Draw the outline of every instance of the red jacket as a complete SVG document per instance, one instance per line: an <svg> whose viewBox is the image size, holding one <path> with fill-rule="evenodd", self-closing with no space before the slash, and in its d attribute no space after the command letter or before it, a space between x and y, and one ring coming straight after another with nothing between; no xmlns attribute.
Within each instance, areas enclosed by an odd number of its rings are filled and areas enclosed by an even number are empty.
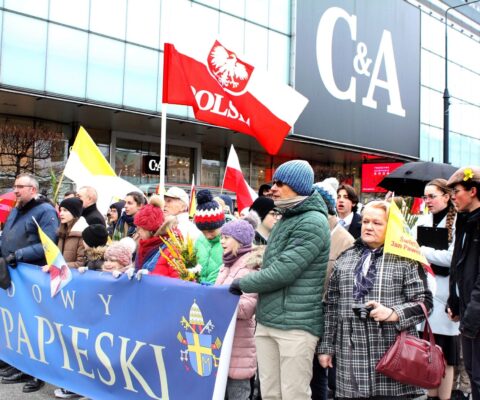
<svg viewBox="0 0 480 400"><path fill-rule="evenodd" d="M156 264L152 271L152 275L158 275L167 276L171 278L178 278L179 275L176 269L169 263L165 257L167 256L170 260L172 256L166 245L162 241L162 245L160 247L161 251ZM163 239L168 239L168 235L167 234L163 235ZM164 255L162 255L162 251Z"/></svg>

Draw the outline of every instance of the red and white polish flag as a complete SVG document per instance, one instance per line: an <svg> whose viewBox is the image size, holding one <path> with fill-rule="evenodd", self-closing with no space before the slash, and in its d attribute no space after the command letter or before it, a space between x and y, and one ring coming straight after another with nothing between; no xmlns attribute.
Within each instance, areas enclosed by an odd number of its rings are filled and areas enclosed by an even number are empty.
<svg viewBox="0 0 480 400"><path fill-rule="evenodd" d="M237 199L237 208L239 213L246 208L250 207L254 201L258 196L256 192L250 187L245 179L241 169L238 156L232 144L229 154L225 171L224 179L222 187L236 193Z"/></svg>
<svg viewBox="0 0 480 400"><path fill-rule="evenodd" d="M268 75L238 58L236 54L223 46L218 40L211 41L190 41L185 45L164 43L163 103L187 105L192 107L196 118L203 121L250 135L256 138L269 154L275 154L279 151L284 139L308 103L308 99L284 83L273 82Z"/></svg>

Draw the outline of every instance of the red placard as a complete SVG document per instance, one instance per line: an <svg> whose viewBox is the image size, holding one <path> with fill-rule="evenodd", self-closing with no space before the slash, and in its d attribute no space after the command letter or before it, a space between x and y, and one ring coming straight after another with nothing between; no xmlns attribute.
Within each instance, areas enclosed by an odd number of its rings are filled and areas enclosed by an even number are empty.
<svg viewBox="0 0 480 400"><path fill-rule="evenodd" d="M386 176L402 165L404 163L369 163L367 164L362 164L362 174L361 191L365 193L384 192L388 191L376 185Z"/></svg>

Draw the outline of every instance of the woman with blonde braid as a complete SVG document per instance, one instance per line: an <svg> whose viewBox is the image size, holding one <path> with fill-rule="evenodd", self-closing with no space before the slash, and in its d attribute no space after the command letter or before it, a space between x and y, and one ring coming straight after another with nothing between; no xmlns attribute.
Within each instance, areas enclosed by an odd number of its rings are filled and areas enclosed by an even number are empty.
<svg viewBox="0 0 480 400"><path fill-rule="evenodd" d="M425 186L423 198L430 213L420 217L412 233L418 236L418 227L422 226L446 229L448 237L448 249L436 249L432 247L421 246L421 251L430 263L435 273L436 291L434 298L434 309L429 319L435 338L436 343L442 347L447 364L445 376L437 389L428 390L428 399L436 399L445 400L450 399L453 384L454 368L458 364L460 355L459 324L450 320L445 310L449 292L449 281L450 267L454 246L456 211L451 198L451 190L447 185L447 181L443 179L434 179Z"/></svg>

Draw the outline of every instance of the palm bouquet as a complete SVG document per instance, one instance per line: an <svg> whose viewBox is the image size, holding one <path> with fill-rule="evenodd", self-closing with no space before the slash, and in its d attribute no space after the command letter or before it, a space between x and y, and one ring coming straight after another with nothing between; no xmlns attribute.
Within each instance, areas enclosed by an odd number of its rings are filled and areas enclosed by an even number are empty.
<svg viewBox="0 0 480 400"><path fill-rule="evenodd" d="M174 269L179 273L179 277L183 280L195 282L198 282L201 270L201 266L197 264L197 259L194 247L194 242L188 235L186 239L179 233L167 228L167 237L161 237L162 240L168 250L169 250L170 254L166 254L164 250L160 249L161 254Z"/></svg>
<svg viewBox="0 0 480 400"><path fill-rule="evenodd" d="M395 197L394 200L397 206L401 211L404 218L409 228L412 229L415 225L419 217L418 213L415 213L414 206L414 197Z"/></svg>

